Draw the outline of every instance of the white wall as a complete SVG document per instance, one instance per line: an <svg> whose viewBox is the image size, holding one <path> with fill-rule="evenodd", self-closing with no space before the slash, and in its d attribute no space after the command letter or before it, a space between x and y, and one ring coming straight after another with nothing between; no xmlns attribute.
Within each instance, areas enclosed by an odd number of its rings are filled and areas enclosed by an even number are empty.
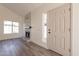
<svg viewBox="0 0 79 59"><path fill-rule="evenodd" d="M24 23L25 21L25 27L31 26L31 13L28 13L25 17Z"/></svg>
<svg viewBox="0 0 79 59"><path fill-rule="evenodd" d="M60 6L64 4L57 4L59 3L55 4L57 3L53 4L52 3L50 4L44 4L38 8L31 12L31 27L32 25L31 34L31 41L35 42L35 43L44 47L47 48L47 43L44 43L42 40L42 13L44 13L50 10Z"/></svg>
<svg viewBox="0 0 79 59"><path fill-rule="evenodd" d="M72 4L72 41L71 39L72 43L71 45L72 49L72 55L77 56L79 56L79 4L75 3L77 4Z"/></svg>
<svg viewBox="0 0 79 59"><path fill-rule="evenodd" d="M0 5L0 40L13 38L22 37L23 35L23 18L20 16L16 14L7 8L3 6ZM20 26L19 29L20 29L18 34L6 34L6 35L2 32L5 32L2 30L4 30L3 26L4 28L4 20L10 20L19 22Z"/></svg>

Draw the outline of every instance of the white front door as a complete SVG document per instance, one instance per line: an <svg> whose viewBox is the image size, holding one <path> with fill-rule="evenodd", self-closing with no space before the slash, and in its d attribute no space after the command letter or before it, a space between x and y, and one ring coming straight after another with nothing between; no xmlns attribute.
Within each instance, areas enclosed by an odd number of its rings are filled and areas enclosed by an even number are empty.
<svg viewBox="0 0 79 59"><path fill-rule="evenodd" d="M47 42L48 44L48 48L52 50L57 52L62 55L70 55L70 4L65 4L67 5L64 5L60 7L55 9L48 12L48 22L47 20L48 24L47 22L48 32L48 38Z"/></svg>

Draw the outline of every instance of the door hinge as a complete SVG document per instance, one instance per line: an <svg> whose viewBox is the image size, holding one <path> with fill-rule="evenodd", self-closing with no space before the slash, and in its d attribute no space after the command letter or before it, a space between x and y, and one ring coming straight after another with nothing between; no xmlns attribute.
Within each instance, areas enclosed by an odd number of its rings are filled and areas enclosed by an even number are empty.
<svg viewBox="0 0 79 59"><path fill-rule="evenodd" d="M71 52L71 49L69 49L69 52Z"/></svg>
<svg viewBox="0 0 79 59"><path fill-rule="evenodd" d="M71 28L69 28L69 32L71 32Z"/></svg>
<svg viewBox="0 0 79 59"><path fill-rule="evenodd" d="M69 8L69 11L71 11L71 8Z"/></svg>

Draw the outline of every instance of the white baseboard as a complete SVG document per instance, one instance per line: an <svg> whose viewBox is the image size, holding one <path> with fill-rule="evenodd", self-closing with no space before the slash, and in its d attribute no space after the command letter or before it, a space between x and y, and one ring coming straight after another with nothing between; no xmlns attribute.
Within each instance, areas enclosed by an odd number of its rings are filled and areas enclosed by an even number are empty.
<svg viewBox="0 0 79 59"><path fill-rule="evenodd" d="M48 48L42 45L37 43L34 41L30 40L30 42L32 42L44 48L48 49Z"/></svg>

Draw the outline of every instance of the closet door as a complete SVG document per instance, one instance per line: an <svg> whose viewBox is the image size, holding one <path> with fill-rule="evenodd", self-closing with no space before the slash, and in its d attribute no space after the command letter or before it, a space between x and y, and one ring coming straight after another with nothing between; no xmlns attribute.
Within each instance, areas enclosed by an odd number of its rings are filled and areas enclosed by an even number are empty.
<svg viewBox="0 0 79 59"><path fill-rule="evenodd" d="M64 5L59 8L57 8L53 10L48 12L48 25L50 24L50 26L48 26L48 32L49 32L49 28L51 33L50 34L48 33L48 46L52 46L51 47L50 49L55 51L62 55L70 55L70 6L71 5L67 4L65 5ZM49 43L50 40L50 45ZM50 16L51 16L51 17L50 18ZM50 37L50 38L49 39L49 37Z"/></svg>

